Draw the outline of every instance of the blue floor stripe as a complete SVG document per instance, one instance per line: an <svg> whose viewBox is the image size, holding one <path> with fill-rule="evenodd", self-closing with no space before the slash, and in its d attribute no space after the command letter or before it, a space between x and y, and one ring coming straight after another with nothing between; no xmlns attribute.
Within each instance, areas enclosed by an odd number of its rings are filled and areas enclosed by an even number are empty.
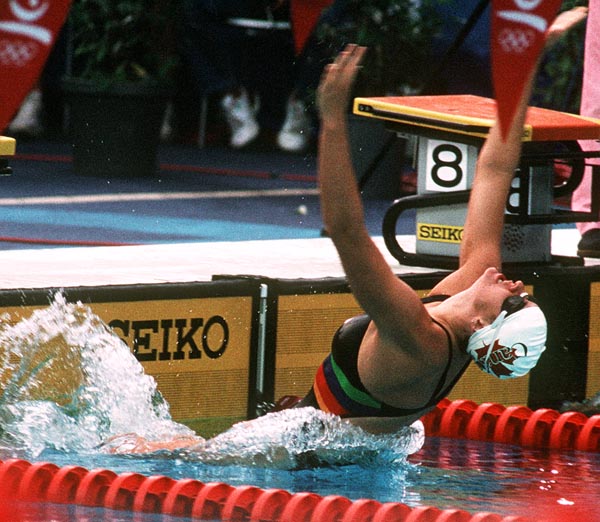
<svg viewBox="0 0 600 522"><path fill-rule="evenodd" d="M319 237L320 231L314 228L294 227L271 224L251 223L209 219L191 219L167 217L145 216L128 213L127 214L106 212L100 213L77 211L67 211L54 208L50 210L41 209L0 207L0 222L36 225L44 225L125 231L159 235L178 236L203 240L228 240L298 238L310 238Z"/></svg>

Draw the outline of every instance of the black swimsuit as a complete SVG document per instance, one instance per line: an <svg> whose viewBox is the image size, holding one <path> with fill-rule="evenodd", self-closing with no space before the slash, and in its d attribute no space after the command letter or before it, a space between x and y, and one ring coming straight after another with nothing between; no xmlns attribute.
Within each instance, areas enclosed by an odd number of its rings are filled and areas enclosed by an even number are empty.
<svg viewBox="0 0 600 522"><path fill-rule="evenodd" d="M451 336L445 327L433 319L445 332L448 340L448 361L439 382L430 399L425 405L417 408L397 408L386 404L372 397L361 382L358 372L358 354L360 346L371 320L368 315L360 315L347 320L337 331L332 342L332 351L318 369L312 388L309 393L298 406L312 406L345 417L375 416L380 417L400 417L423 413L448 395L467 367L468 363L447 386L446 379L451 366L453 355ZM449 296L431 296L421 300L425 304L444 300Z"/></svg>

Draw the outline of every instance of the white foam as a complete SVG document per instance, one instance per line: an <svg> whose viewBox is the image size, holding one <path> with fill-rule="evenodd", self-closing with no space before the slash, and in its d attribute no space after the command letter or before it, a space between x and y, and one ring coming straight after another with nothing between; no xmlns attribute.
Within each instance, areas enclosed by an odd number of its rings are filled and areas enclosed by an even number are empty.
<svg viewBox="0 0 600 522"><path fill-rule="evenodd" d="M369 433L337 416L311 408L296 408L268 414L260 418L235 424L232 428L200 445L194 449L195 458L205 463L218 464L232 464L271 467L285 469L352 464L379 465L405 461L407 455L414 453L422 447L424 439L424 427L419 421L392 434L378 435Z"/></svg>
<svg viewBox="0 0 600 522"><path fill-rule="evenodd" d="M67 303L59 294L50 306L36 311L28 318L13 324L6 320L0 328L0 350L3 354L0 371L6 384L0 399L0 421L3 441L36 455L46 447L67 451L90 450L111 436L133 431L144 437L152 439L194 434L188 428L172 420L166 403L158 391L154 379L145 374L142 367L119 337L86 306Z"/></svg>

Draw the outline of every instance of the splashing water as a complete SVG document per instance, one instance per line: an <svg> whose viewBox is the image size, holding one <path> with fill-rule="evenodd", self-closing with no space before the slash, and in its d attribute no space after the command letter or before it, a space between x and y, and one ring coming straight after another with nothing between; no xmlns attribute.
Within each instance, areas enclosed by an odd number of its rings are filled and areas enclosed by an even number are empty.
<svg viewBox="0 0 600 522"><path fill-rule="evenodd" d="M377 465L403 462L406 456L419 450L423 444L424 432L422 424L418 422L391 435L372 435L336 416L310 408L292 409L266 415L257 419L236 424L225 432L209 440L204 440L187 427L172 420L168 405L158 391L155 380L146 374L127 346L103 321L84 305L67 303L62 295L57 295L51 305L14 324L5 316L0 327L0 381L5 385L0 397L0 444L37 456L46 448L67 452L90 452L129 453L162 449L177 449L177 456L204 463L223 465L232 464L290 469L328 465L358 464ZM188 448L181 452L180 443Z"/></svg>
<svg viewBox="0 0 600 522"><path fill-rule="evenodd" d="M379 466L404 462L407 455L414 453L422 447L424 440L424 427L419 421L392 434L376 435L367 432L338 416L307 407L271 413L257 419L238 423L225 432L199 445L200 451L193 452L197 459L206 463L217 464L240 463L284 469L292 469L353 464L360 464L364 466Z"/></svg>
<svg viewBox="0 0 600 522"><path fill-rule="evenodd" d="M157 390L155 381L144 373L141 366L124 343L86 305L66 303L63 296L57 295L49 307L34 312L29 318L12 325L5 316L0 330L0 380L5 384L0 399L0 440L5 445L37 455L46 448L68 451L90 450L109 437L132 431L150 439L194 434L186 427L171 420L167 404Z"/></svg>

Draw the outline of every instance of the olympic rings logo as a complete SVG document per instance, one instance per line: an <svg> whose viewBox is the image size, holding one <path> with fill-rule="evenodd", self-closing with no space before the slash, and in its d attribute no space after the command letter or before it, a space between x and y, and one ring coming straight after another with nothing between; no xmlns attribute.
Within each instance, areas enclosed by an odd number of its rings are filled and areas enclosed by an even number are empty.
<svg viewBox="0 0 600 522"><path fill-rule="evenodd" d="M24 66L35 58L39 51L39 47L35 42L13 41L5 39L0 40L0 64L4 66L24 67Z"/></svg>
<svg viewBox="0 0 600 522"><path fill-rule="evenodd" d="M521 54L527 50L533 43L535 39L535 33L533 30L515 29L504 28L498 36L498 42L501 47L506 53Z"/></svg>

